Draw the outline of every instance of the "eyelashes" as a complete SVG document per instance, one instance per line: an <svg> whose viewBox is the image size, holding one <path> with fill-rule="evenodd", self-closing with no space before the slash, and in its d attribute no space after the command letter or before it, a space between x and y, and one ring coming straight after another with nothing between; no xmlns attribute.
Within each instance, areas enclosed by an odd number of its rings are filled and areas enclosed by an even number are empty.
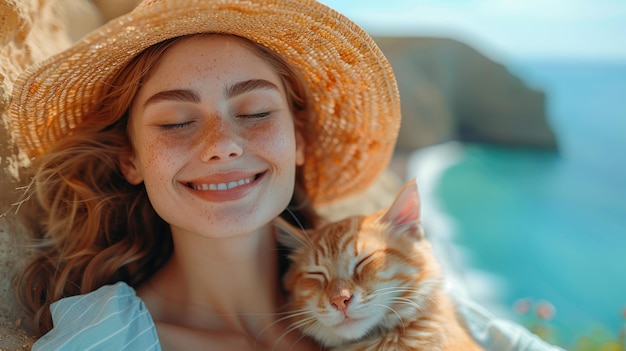
<svg viewBox="0 0 626 351"><path fill-rule="evenodd" d="M265 112L264 112L253 114L238 115L238 117L242 118L253 119L258 119L267 117L271 115L271 112L267 111Z"/></svg>
<svg viewBox="0 0 626 351"><path fill-rule="evenodd" d="M197 121L194 120L178 123L172 123L162 124L158 126L164 130L171 130L182 129L191 125ZM267 111L251 114L246 114L236 115L237 118L254 120L255 119L262 119L270 116L273 112Z"/></svg>
<svg viewBox="0 0 626 351"><path fill-rule="evenodd" d="M166 130L170 130L181 129L191 125L191 124L195 122L196 121L186 121L188 122L177 123L167 124L163 124L159 126L161 129Z"/></svg>

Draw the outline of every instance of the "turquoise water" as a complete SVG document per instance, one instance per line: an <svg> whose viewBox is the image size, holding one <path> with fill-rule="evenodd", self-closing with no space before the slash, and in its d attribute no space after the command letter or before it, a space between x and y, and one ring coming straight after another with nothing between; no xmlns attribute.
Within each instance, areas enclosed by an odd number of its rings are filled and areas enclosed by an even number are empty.
<svg viewBox="0 0 626 351"><path fill-rule="evenodd" d="M612 182L589 173L586 169L578 169L556 154L526 150L505 149L487 146L469 145L464 148L461 160L446 170L439 181L437 192L441 209L450 215L456 223L455 243L471 251L475 268L491 272L505 279L507 285L500 302L511 309L517 299L548 300L556 309L556 314L551 322L557 329L560 339L569 342L575 337L589 333L599 326L616 333L623 322L621 312L626 306L626 200L626 182Z"/></svg>
<svg viewBox="0 0 626 351"><path fill-rule="evenodd" d="M531 84L547 92L549 117L560 143L560 152L505 148L479 144L464 145L452 164L441 173L435 192L440 209L454 221L454 241L473 255L472 264L478 269L490 272L502 278L507 283L498 302L510 310L517 299L548 300L557 310L550 322L553 335L563 347L569 345L581 336L602 333L616 338L620 328L626 325L626 232L626 65L577 63L536 63L518 64L514 70Z"/></svg>

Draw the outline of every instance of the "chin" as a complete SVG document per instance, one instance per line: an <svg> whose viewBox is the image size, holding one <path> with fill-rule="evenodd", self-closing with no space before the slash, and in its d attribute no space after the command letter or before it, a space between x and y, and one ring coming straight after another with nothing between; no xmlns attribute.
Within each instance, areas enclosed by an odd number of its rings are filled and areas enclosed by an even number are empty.
<svg viewBox="0 0 626 351"><path fill-rule="evenodd" d="M376 326L377 322L372 318L367 318L349 322L342 325L335 325L333 326L323 325L319 323L305 332L305 333L319 342L326 347L334 347L353 342L366 337L372 329Z"/></svg>

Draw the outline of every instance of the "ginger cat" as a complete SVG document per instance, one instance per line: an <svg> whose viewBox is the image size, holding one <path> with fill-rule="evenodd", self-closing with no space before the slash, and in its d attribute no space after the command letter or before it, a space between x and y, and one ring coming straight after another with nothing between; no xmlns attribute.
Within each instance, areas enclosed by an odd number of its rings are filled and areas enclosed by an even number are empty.
<svg viewBox="0 0 626 351"><path fill-rule="evenodd" d="M369 215L351 217L313 231L305 231L293 227L280 218L275 221L279 229L278 241L293 251L289 254L290 266L282 281L290 299L286 317L293 321L293 326L331 350L386 350L445 350L466 351L481 350L457 319L451 299L442 292L442 279L439 266L432 253L431 246L424 236L420 219L420 202L416 184L414 179L405 185L389 208Z"/></svg>

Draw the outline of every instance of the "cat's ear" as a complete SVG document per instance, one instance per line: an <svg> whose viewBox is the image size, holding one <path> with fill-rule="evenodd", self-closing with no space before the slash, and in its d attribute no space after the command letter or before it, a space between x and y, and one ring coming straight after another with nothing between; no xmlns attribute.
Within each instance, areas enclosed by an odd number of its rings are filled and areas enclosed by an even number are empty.
<svg viewBox="0 0 626 351"><path fill-rule="evenodd" d="M420 218L420 200L417 185L414 178L405 184L390 207L385 214L381 217L381 221L389 223L392 227L398 231L407 233L421 239L424 235Z"/></svg>
<svg viewBox="0 0 626 351"><path fill-rule="evenodd" d="M299 248L304 245L308 241L305 235L306 235L303 229L295 227L283 218L280 215L273 220L273 224L277 229L276 234L276 238L279 243L284 246L290 249L295 250Z"/></svg>

